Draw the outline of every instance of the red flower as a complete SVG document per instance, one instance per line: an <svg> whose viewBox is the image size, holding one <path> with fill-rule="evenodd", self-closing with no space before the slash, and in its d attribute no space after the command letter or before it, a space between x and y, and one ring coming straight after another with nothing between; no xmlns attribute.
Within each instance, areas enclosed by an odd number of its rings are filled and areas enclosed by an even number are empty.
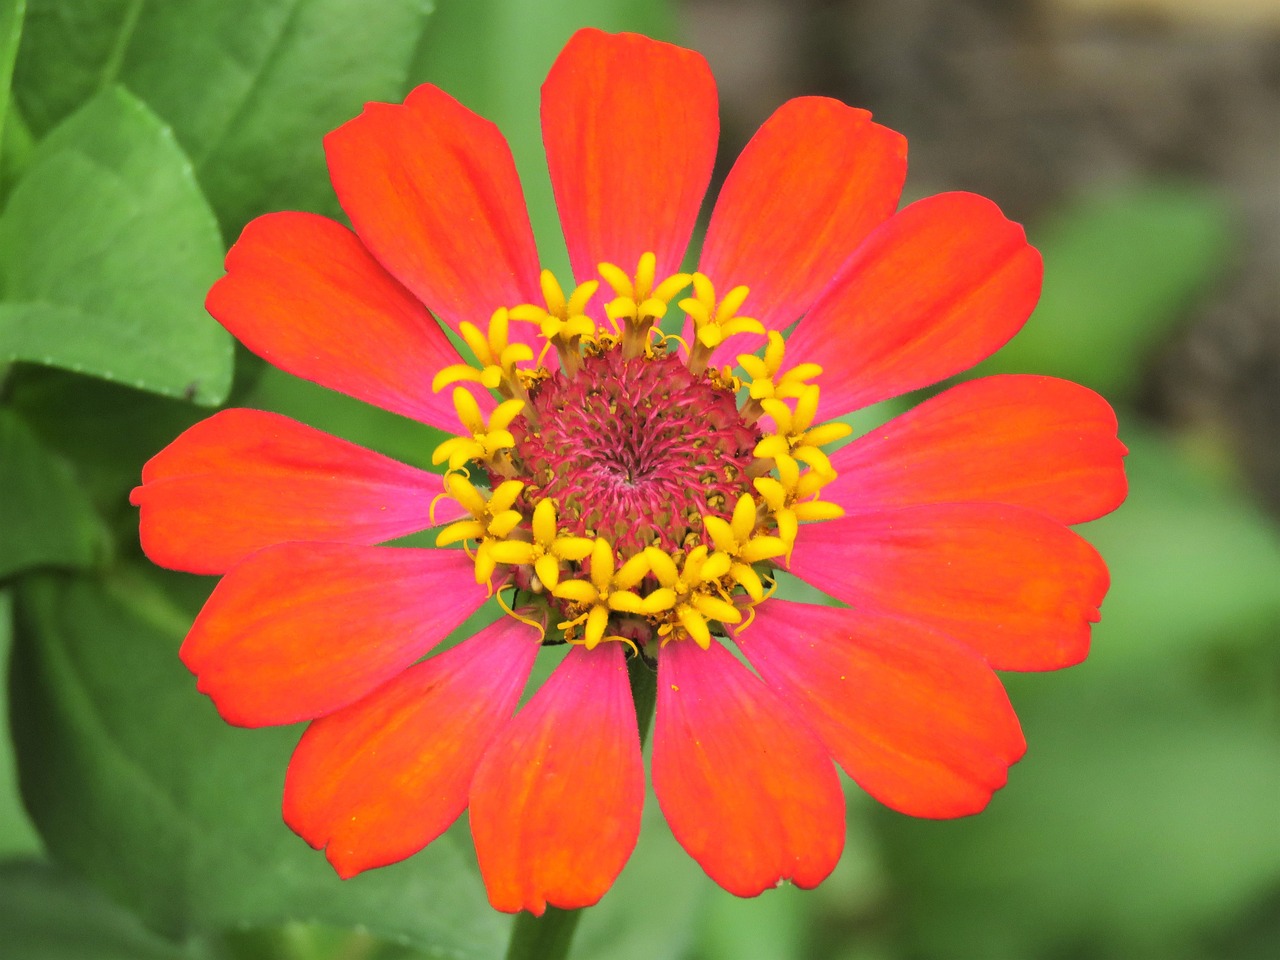
<svg viewBox="0 0 1280 960"><path fill-rule="evenodd" d="M829 874L842 850L844 803L832 758L875 798L912 816L953 817L981 811L1025 748L1019 725L993 669L1050 670L1081 661L1109 578L1099 555L1066 526L1110 512L1126 493L1114 415L1103 399L1075 384L1033 375L991 377L957 385L830 455L822 449L849 428L819 421L953 376L1001 347L1024 323L1040 294L1041 258L990 201L955 192L896 209L905 172L905 141L863 112L820 97L786 102L748 144L719 194L695 276L677 274L711 173L717 134L716 90L705 62L695 53L640 37L583 30L568 43L543 87L543 137L577 286L568 295L540 268L514 165L499 131L432 86L418 87L403 105L375 104L325 139L333 184L356 232L309 213L271 213L246 227L208 299L209 311L251 349L284 370L437 427L461 432L436 450L445 478L390 460L272 413L228 409L195 426L147 464L135 495L145 552L162 566L222 576L181 652L227 721L248 726L312 721L288 767L284 818L345 876L407 857L439 835L467 808L490 901L508 911L591 905L609 888L636 842L645 786L625 659L630 648L657 665L652 785L676 838L718 884L747 897L786 879L810 888ZM443 653L421 659L495 590L514 613ZM515 713L546 628L573 644L547 683ZM769 598L780 566L849 605L840 609ZM684 341L657 333L655 323L690 284ZM435 550L376 545L447 520ZM476 359L460 358L432 315L466 339ZM732 639L754 674L723 646ZM743 380L722 365L739 356Z"/></svg>

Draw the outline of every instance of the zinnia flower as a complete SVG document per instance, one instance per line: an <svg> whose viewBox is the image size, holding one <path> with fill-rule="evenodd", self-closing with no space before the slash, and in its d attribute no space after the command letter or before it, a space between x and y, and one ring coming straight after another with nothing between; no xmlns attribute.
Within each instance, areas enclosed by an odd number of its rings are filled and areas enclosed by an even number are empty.
<svg viewBox="0 0 1280 960"><path fill-rule="evenodd" d="M467 809L488 897L502 911L588 906L609 890L637 840L646 784L627 658L657 667L652 786L674 836L720 886L747 897L786 880L812 888L837 864L846 830L838 765L869 794L904 814L942 819L981 811L1025 749L1020 727L994 670L1053 670L1082 660L1109 578L1098 554L1067 526L1110 512L1126 492L1113 412L1096 393L1044 376L994 376L957 385L833 453L824 448L851 430L834 417L942 380L982 360L1018 332L1040 295L1041 257L989 200L951 192L898 209L906 142L862 111L816 96L785 102L748 144L719 192L695 273L679 272L711 172L718 133L716 87L698 54L639 36L582 30L567 43L541 91L544 141L575 283L542 273L511 154L498 129L429 84L399 105L374 103L324 141L333 184L354 230L311 213L270 213L245 227L206 306L250 350L283 370L457 435L433 451L443 476L396 462L273 413L228 409L193 427L148 463L136 491L144 550L159 565L222 577L182 646L182 657L226 720L243 727L311 721L288 767L283 816L344 877L412 855ZM436 656L429 651L495 594L508 615ZM786 570L846 605L816 606L772 597L778 570ZM569 641L549 680L516 710L540 648ZM442 523L434 548L379 545ZM673 303L686 314L683 338L658 331ZM471 355L459 355L442 328L460 335Z"/></svg>

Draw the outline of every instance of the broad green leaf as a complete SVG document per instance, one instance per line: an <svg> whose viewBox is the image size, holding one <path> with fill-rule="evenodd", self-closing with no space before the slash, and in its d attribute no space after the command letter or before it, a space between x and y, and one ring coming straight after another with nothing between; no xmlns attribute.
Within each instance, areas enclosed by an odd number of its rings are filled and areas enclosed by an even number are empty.
<svg viewBox="0 0 1280 960"><path fill-rule="evenodd" d="M2 139L6 116L9 109L11 81L25 14L25 0L8 0L0 9L0 142Z"/></svg>
<svg viewBox="0 0 1280 960"><path fill-rule="evenodd" d="M673 32L672 4L666 0L562 0L551 5L542 0L440 0L439 8L424 35L411 69L411 80L435 82L471 109L498 124L510 142L522 182L543 263L567 282L567 261L543 152L539 116L539 89L552 63L569 37L579 28L592 26L611 31L636 31L668 40Z"/></svg>
<svg viewBox="0 0 1280 960"><path fill-rule="evenodd" d="M395 100L403 94L407 66L432 4L424 0L212 0L148 3L130 0L31 0L29 27L20 51L15 84L18 101L37 132L50 128L107 82L120 81L151 106L175 131L229 236L251 217L271 209L302 209L336 212L321 148L321 136L359 113L365 100Z"/></svg>
<svg viewBox="0 0 1280 960"><path fill-rule="evenodd" d="M1081 199L1030 235L1046 261L1042 301L1022 331L976 373L1013 372L1049 374L1076 380L1115 398L1134 390L1146 358L1221 274L1233 246L1228 214L1223 198L1205 188L1148 184Z"/></svg>
<svg viewBox="0 0 1280 960"><path fill-rule="evenodd" d="M1176 947L1234 919L1280 882L1280 831L1276 830L1276 798L1280 797L1280 732L1273 721L1280 703L1280 657L1273 642L1280 625L1280 547L1273 524L1209 475L1180 460L1172 447L1132 426L1125 429L1133 493L1117 513L1082 530L1100 547L1114 578L1088 661L1064 673L1004 677L1023 723L1030 750L985 814L962 821L933 823L886 816L887 860L905 898L906 922L917 954L944 959L1062 956L1061 944L1081 945L1082 955L1103 960L1174 957Z"/></svg>
<svg viewBox="0 0 1280 960"><path fill-rule="evenodd" d="M0 865L0 930L4 931L5 955L18 960L195 960L206 955L196 950L182 950L145 929L137 918L104 897L100 892L52 865L36 862L13 862Z"/></svg>
<svg viewBox="0 0 1280 960"><path fill-rule="evenodd" d="M0 532L0 581L22 570L39 566L88 567L102 560L106 546L103 530L68 463L43 447L25 423L10 410L0 407Z"/></svg>
<svg viewBox="0 0 1280 960"><path fill-rule="evenodd" d="M159 931L178 938L220 928L272 925L294 920L357 927L417 945L432 955L467 960L499 956L508 921L488 906L477 875L465 822L409 861L341 882L323 858L285 828L279 813L284 771L299 729L241 730L223 723L177 658L177 648L192 613L159 591L160 583L197 596L208 589L207 581L152 574L122 576L104 584L85 578L27 578L19 597L15 661L14 726L23 794L51 854L80 872Z"/></svg>
<svg viewBox="0 0 1280 960"><path fill-rule="evenodd" d="M222 247L217 225L192 176L190 166L168 129L141 103L121 88L110 88L98 96L41 141L22 180L15 186L0 222L0 360L24 360L103 377L141 389L212 405L223 401L230 386L233 357L230 337L206 315L201 305L210 283L220 274Z"/></svg>
<svg viewBox="0 0 1280 960"><path fill-rule="evenodd" d="M74 463L80 488L122 542L132 544L137 542L137 511L128 502L129 491L140 482L141 465L185 429L210 412L178 400L145 393L100 379L77 376L54 368L25 365L12 371L9 389L11 404L47 448Z"/></svg>
<svg viewBox="0 0 1280 960"><path fill-rule="evenodd" d="M0 858L39 853L40 841L22 805L17 786L16 769L11 740L8 734L8 680L10 653L12 642L12 595L10 589L0 589L0 719L0 777Z"/></svg>

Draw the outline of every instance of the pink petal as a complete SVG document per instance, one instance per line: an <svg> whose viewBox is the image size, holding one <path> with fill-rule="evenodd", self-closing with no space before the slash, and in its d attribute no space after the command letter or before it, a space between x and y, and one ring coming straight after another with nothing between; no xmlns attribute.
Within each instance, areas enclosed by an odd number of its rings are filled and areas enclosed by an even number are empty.
<svg viewBox="0 0 1280 960"><path fill-rule="evenodd" d="M474 565L462 551L379 547L334 543L283 543L254 553L231 569L218 584L196 620L180 651L183 661L198 678L198 689L210 696L226 721L243 726L286 724L327 715L365 696L419 659L485 601L485 591L474 582Z"/></svg>
<svg viewBox="0 0 1280 960"><path fill-rule="evenodd" d="M663 648L660 655L652 767L653 783L661 807L677 840L715 882L736 895L750 898L788 878L803 889L816 886L833 870L845 842L844 802L836 772L824 747L803 720L782 700L715 642L706 652L689 642L674 642Z"/></svg>
<svg viewBox="0 0 1280 960"><path fill-rule="evenodd" d="M424 84L412 91L403 105L368 103L363 113L325 137L325 149L335 190L358 235L381 264L452 328L465 320L485 329L494 309L540 301L539 264L523 194L508 145L496 126L475 114L434 86ZM527 327L515 324L513 336Z"/></svg>
<svg viewBox="0 0 1280 960"><path fill-rule="evenodd" d="M1099 620L1098 608L1110 583L1106 567L1098 553L1084 540L1059 523L1031 510L996 504L924 504L800 526L790 571L813 585L864 612L896 616L925 625L961 641L984 656L992 668L1010 670L1051 670L1080 662L1088 653L1090 624Z"/></svg>
<svg viewBox="0 0 1280 960"><path fill-rule="evenodd" d="M869 232L895 211L906 173L906 141L900 134L872 122L870 113L824 97L807 97L786 101L764 124L743 151L727 177L712 215L699 266L723 293L742 283L751 289L741 313L759 319L768 330L783 330L805 312ZM735 349L736 339L713 362L729 362L746 348Z"/></svg>
<svg viewBox="0 0 1280 960"><path fill-rule="evenodd" d="M917 624L860 611L770 600L757 606L754 624L736 636L739 646L760 676L805 718L847 773L876 799L910 816L945 818L976 813L985 807L994 791L1005 785L1008 767L1020 758L1026 748L1017 719L997 676L980 656L961 644Z"/></svg>
<svg viewBox="0 0 1280 960"><path fill-rule="evenodd" d="M820 381L825 416L836 416L941 380L970 367L998 349L1022 327L1039 298L1042 274L1041 255L1027 243L1022 227L1008 220L991 201L968 193L950 193L927 198L904 208L872 232L796 329L787 346L787 363L816 362L825 369Z"/></svg>
<svg viewBox="0 0 1280 960"><path fill-rule="evenodd" d="M611 262L631 273L643 252L655 253L659 278L678 271L712 172L719 130L717 93L709 67L700 54L634 34L607 34L592 28L576 32L555 62L542 89L542 127L549 168L574 274L579 281L595 278L599 261Z"/></svg>
<svg viewBox="0 0 1280 960"><path fill-rule="evenodd" d="M493 736L514 711L540 647L541 635L535 628L505 616L465 642L408 669L360 701L310 724L290 761L284 795L284 818L290 827L317 849L325 848L328 859L342 878L406 858L437 838L464 811L473 773Z"/></svg>
<svg viewBox="0 0 1280 960"><path fill-rule="evenodd" d="M840 477L823 490L823 498L841 504L847 511L867 511L931 502L993 501L1035 509L1067 524L1088 521L1110 512L1122 502L1128 490L1123 467L1124 446L1116 439L1117 418L1108 403L1094 391L1067 381L1038 376L994 376L959 384L842 448L830 458Z"/></svg>
<svg viewBox="0 0 1280 960"><path fill-rule="evenodd" d="M471 825L481 870L492 906L507 912L526 910L540 916L548 904L567 909L593 905L607 891L629 857L637 839L644 794L643 769L636 718L621 644L606 643L590 651L576 646L537 693L495 739L476 771L471 790Z"/></svg>
<svg viewBox="0 0 1280 960"><path fill-rule="evenodd" d="M433 394L431 386L435 372L460 359L439 326L421 304L377 263L348 229L325 218L307 213L272 213L250 222L226 257L227 274L211 288L206 301L206 309L246 347L280 369L383 408L451 431L457 429L457 418L448 394Z"/></svg>
<svg viewBox="0 0 1280 960"><path fill-rule="evenodd" d="M429 527L431 501L443 491L442 478L400 463L275 413L229 408L188 429L143 467L143 485L131 492L131 503L141 507L140 533L144 552L156 564L193 573L220 574L261 547L294 540L376 544ZM455 500L441 500L437 523L456 519L460 508Z"/></svg>

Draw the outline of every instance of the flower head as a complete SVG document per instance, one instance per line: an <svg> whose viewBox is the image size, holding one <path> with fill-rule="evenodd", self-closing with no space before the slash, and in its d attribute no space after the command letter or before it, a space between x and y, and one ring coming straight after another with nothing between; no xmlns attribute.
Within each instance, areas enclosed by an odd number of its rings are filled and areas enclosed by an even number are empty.
<svg viewBox="0 0 1280 960"><path fill-rule="evenodd" d="M698 54L641 37L582 30L569 41L543 86L543 135L574 277L565 284L540 267L511 154L496 128L430 85L417 88L402 105L373 104L325 140L333 184L355 232L312 214L272 213L246 226L208 300L209 311L250 348L282 369L457 435L424 453L447 473L429 474L270 413L227 409L192 428L148 463L135 494L146 553L163 566L222 576L181 653L226 720L246 726L311 721L288 768L285 820L344 876L410 856L467 809L490 901L508 912L593 904L622 870L638 835L645 780L626 660L638 657L658 671L652 785L677 840L723 888L748 897L787 879L808 888L828 875L842 851L844 804L835 764L880 801L913 816L954 817L982 810L1025 745L995 669L1050 670L1081 661L1109 579L1100 557L1067 526L1113 510L1126 491L1113 412L1097 394L1044 376L995 376L960 384L835 451L850 428L832 418L957 374L997 349L1022 326L1039 296L1042 262L1021 231L984 198L952 192L898 209L906 143L864 112L824 98L792 99L767 120L734 165L716 201L695 274L679 272L711 172L717 136L715 84ZM509 615L441 654L427 654L493 594ZM782 601L771 594L784 569L847 605L840 608ZM540 649L566 640L568 651L545 685L515 709ZM379 545L440 524L434 549ZM676 307L687 316L682 337L659 330ZM459 334L471 355L458 355L443 328Z"/></svg>

